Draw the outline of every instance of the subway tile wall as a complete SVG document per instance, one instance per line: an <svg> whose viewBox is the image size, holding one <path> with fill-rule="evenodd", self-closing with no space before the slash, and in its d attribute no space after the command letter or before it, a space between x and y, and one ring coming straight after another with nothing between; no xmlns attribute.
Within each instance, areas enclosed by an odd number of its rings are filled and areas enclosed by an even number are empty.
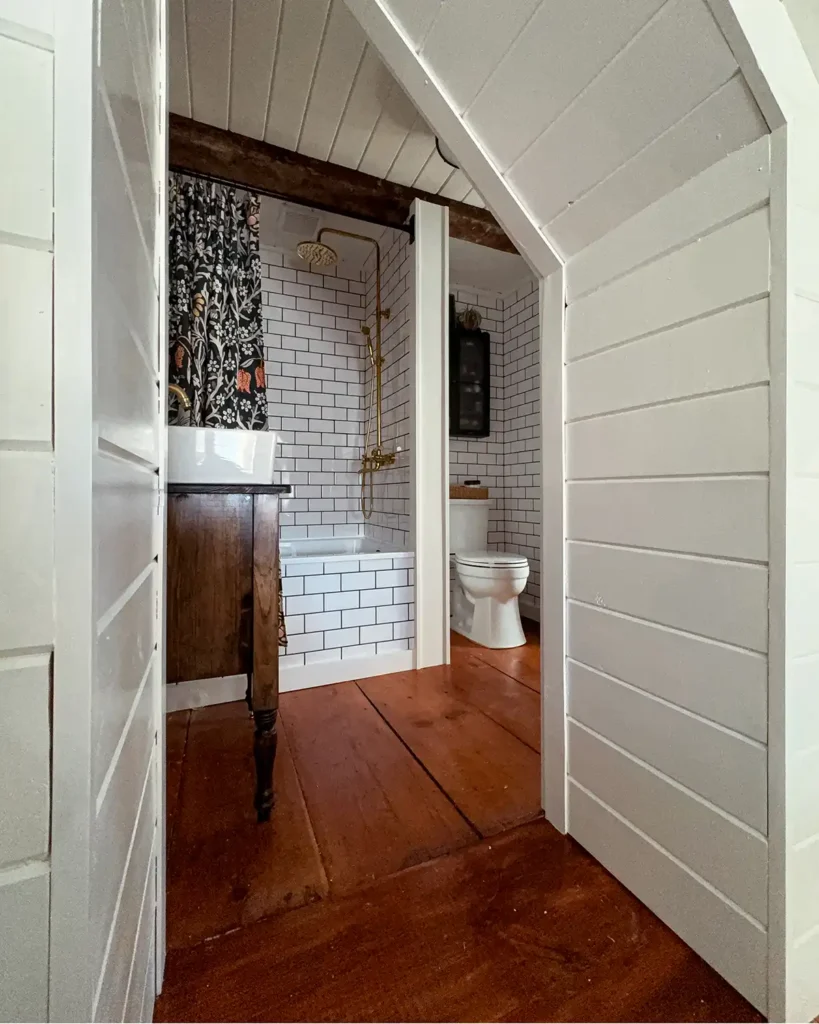
<svg viewBox="0 0 819 1024"><path fill-rule="evenodd" d="M282 439L280 468L275 481L293 484L294 494L282 500L281 530L283 539L358 535L361 531L359 463L363 441L362 433L365 351L360 328L364 317L364 282L338 275L334 266L320 273L305 269L305 263L292 255L261 246L262 289L269 428L278 431Z"/></svg>
<svg viewBox="0 0 819 1024"><path fill-rule="evenodd" d="M389 317L382 320L382 353L384 361L382 373L382 446L386 451L398 452L395 465L375 473L373 481L373 515L365 522L364 535L405 548L409 542L410 434L411 392L410 363L410 277L412 252L408 232L387 228L381 236L381 301L383 310L389 310ZM375 283L375 255L365 263L363 275L366 282L366 302L367 322L372 328L374 341L376 296ZM365 390L363 409L369 409L373 374L372 365L367 360L364 378ZM368 446L375 445L375 418L373 413Z"/></svg>
<svg viewBox="0 0 819 1024"><path fill-rule="evenodd" d="M538 329L539 315L537 283L532 279L502 298L455 287L456 311L470 306L482 313L482 328L490 333L491 379L491 433L487 439L450 438L450 481L459 483L466 479L478 478L489 487L493 505L490 511L488 545L490 549L521 553L529 559L530 574L522 599L522 605L538 610L540 602L540 537L539 340Z"/></svg>
<svg viewBox="0 0 819 1024"><path fill-rule="evenodd" d="M280 655L280 667L308 666L323 662L375 656L383 653L411 650L414 641L414 558L412 552L380 557L334 559L323 562L319 559L283 559L282 591L289 646Z"/></svg>

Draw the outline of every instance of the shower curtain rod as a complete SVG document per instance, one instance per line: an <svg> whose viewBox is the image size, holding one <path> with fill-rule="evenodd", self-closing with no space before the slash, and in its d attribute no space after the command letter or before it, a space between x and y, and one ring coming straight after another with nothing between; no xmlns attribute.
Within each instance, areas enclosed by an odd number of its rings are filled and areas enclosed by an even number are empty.
<svg viewBox="0 0 819 1024"><path fill-rule="evenodd" d="M191 170L171 163L168 171L191 177L237 188L311 209L343 216L349 219L405 232L412 235L413 229L410 219L405 225L387 224L380 220L346 212L344 210L319 203L310 202L268 189L257 187L250 188L242 183L216 175Z"/></svg>

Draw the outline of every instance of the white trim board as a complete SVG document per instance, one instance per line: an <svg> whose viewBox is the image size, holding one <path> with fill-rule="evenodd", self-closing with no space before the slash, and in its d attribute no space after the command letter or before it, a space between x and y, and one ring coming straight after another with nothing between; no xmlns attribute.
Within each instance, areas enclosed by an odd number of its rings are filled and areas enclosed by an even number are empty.
<svg viewBox="0 0 819 1024"><path fill-rule="evenodd" d="M371 657L335 660L306 665L280 667L280 693L290 692L364 678L410 670L414 668L414 650L389 652ZM168 713L244 700L248 678L244 674L196 680L192 680L166 685L166 705Z"/></svg>
<svg viewBox="0 0 819 1024"><path fill-rule="evenodd" d="M411 670L415 667L415 652L411 650L382 653L371 657L355 658L284 667L280 669L280 693L334 684L335 683Z"/></svg>
<svg viewBox="0 0 819 1024"><path fill-rule="evenodd" d="M185 681L166 685L166 709L168 713L243 700L246 692L247 678L244 674Z"/></svg>

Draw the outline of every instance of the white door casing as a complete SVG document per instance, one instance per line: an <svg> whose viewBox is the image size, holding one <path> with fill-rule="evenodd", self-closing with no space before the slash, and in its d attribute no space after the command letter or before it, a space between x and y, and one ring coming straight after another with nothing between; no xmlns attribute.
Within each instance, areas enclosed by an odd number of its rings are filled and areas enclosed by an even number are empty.
<svg viewBox="0 0 819 1024"><path fill-rule="evenodd" d="M156 985L157 861L162 839L163 750L160 627L164 557L164 508L159 496L164 463L161 447L161 358L160 302L165 248L164 185L165 0L112 0L95 6L79 0L64 0L56 6L55 159L55 656L54 660L52 888L49 1015L52 1020L151 1020Z"/></svg>

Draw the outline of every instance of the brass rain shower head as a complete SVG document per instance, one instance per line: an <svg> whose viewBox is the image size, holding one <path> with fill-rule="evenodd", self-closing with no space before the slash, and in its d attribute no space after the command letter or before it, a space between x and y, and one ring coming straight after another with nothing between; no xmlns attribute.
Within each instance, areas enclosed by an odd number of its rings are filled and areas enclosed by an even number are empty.
<svg viewBox="0 0 819 1024"><path fill-rule="evenodd" d="M318 241L308 240L299 243L296 250L299 257L312 265L321 267L335 265L338 261L338 255L334 249L322 242Z"/></svg>

